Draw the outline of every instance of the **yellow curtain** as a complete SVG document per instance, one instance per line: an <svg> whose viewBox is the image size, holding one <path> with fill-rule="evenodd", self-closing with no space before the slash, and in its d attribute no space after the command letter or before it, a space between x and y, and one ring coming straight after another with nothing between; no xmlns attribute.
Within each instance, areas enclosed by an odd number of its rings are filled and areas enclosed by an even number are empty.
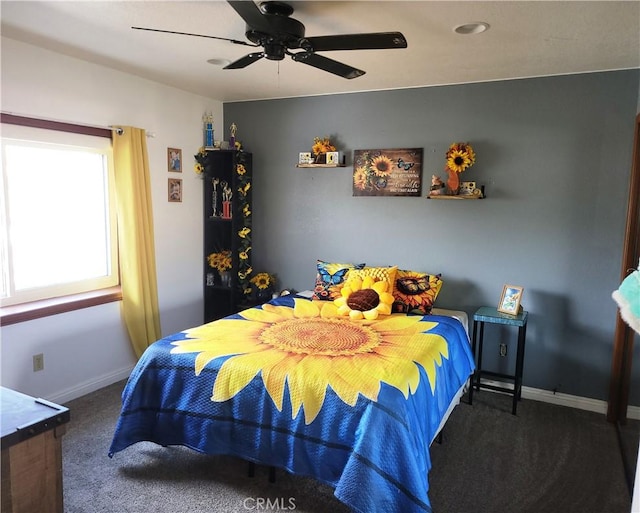
<svg viewBox="0 0 640 513"><path fill-rule="evenodd" d="M161 337L157 287L153 222L149 170L145 130L124 126L113 129L113 148L117 203L119 255L121 278L123 315L133 349L139 358L147 347Z"/></svg>

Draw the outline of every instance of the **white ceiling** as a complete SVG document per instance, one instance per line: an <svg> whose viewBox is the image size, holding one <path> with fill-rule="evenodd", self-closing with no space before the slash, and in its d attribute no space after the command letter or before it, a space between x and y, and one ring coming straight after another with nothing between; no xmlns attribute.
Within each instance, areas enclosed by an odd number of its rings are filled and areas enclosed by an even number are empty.
<svg viewBox="0 0 640 513"><path fill-rule="evenodd" d="M366 71L365 76L348 80L293 61L288 57L281 61L261 60L243 69L229 70L207 63L212 58L235 60L255 49L213 39L131 30L132 25L245 40L245 23L229 4L222 0L192 1L4 1L0 2L1 32L3 36L113 68L221 101L247 100L440 85L635 68L640 68L640 1L405 1L292 1L293 17L306 25L306 36L395 31L403 32L408 42L408 49L325 52L321 54ZM453 32L454 26L477 21L487 22L491 28L483 34L462 36Z"/></svg>

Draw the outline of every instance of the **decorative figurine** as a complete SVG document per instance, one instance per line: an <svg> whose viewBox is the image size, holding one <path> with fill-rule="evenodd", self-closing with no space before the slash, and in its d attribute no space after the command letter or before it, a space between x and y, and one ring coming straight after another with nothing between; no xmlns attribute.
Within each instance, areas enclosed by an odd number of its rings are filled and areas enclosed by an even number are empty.
<svg viewBox="0 0 640 513"><path fill-rule="evenodd" d="M219 183L219 179L217 178L213 178L212 181L212 213L211 217L218 217L218 193L217 186Z"/></svg>
<svg viewBox="0 0 640 513"><path fill-rule="evenodd" d="M229 149L235 149L235 144L237 129L237 125L233 122L230 127Z"/></svg>
<svg viewBox="0 0 640 513"><path fill-rule="evenodd" d="M222 200L223 209L221 218L225 219L231 219L232 217L231 201L232 197L232 190L229 184L225 181L221 182L222 192L222 196L223 202Z"/></svg>
<svg viewBox="0 0 640 513"><path fill-rule="evenodd" d="M214 140L213 117L212 113L210 112L204 114L202 119L203 121L203 125L204 145L205 149L214 149L215 144Z"/></svg>
<svg viewBox="0 0 640 513"><path fill-rule="evenodd" d="M432 175L430 191L430 196L444 195L446 192L445 184L443 182L441 178L435 175Z"/></svg>

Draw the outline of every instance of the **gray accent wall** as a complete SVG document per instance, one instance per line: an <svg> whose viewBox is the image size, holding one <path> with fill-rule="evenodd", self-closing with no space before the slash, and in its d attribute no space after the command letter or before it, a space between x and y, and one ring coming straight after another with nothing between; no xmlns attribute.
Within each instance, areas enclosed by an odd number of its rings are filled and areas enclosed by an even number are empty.
<svg viewBox="0 0 640 513"><path fill-rule="evenodd" d="M253 269L277 273L282 287L313 288L316 259L384 265L442 274L444 285L435 305L465 311L471 316L480 305L496 306L504 283L524 286L523 307L530 312L525 356L524 385L600 400L607 400L616 310L610 293L618 287L625 220L635 117L639 102L639 70L622 71L450 86L224 104L224 123L236 122L244 148L254 154ZM355 149L423 147L423 197L352 197L352 156ZM426 198L432 173L445 178L444 155L450 143L470 141L477 153L477 163L462 174L462 179L484 184L487 198L479 201L440 201ZM314 137L328 135L347 156L347 168L296 169L299 151L309 151ZM505 372L513 370L516 334L505 328L491 328L486 331L485 368ZM640 344L636 344L630 404L640 405ZM508 343L507 357L498 356L498 343Z"/></svg>

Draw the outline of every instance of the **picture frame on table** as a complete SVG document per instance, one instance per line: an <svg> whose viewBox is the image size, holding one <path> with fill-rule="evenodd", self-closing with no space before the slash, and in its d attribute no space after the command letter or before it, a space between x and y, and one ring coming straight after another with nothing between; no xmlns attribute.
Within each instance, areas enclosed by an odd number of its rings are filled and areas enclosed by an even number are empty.
<svg viewBox="0 0 640 513"><path fill-rule="evenodd" d="M520 286L505 284L503 288L499 303L497 309L499 312L511 315L518 315L520 311L520 306L524 288Z"/></svg>

